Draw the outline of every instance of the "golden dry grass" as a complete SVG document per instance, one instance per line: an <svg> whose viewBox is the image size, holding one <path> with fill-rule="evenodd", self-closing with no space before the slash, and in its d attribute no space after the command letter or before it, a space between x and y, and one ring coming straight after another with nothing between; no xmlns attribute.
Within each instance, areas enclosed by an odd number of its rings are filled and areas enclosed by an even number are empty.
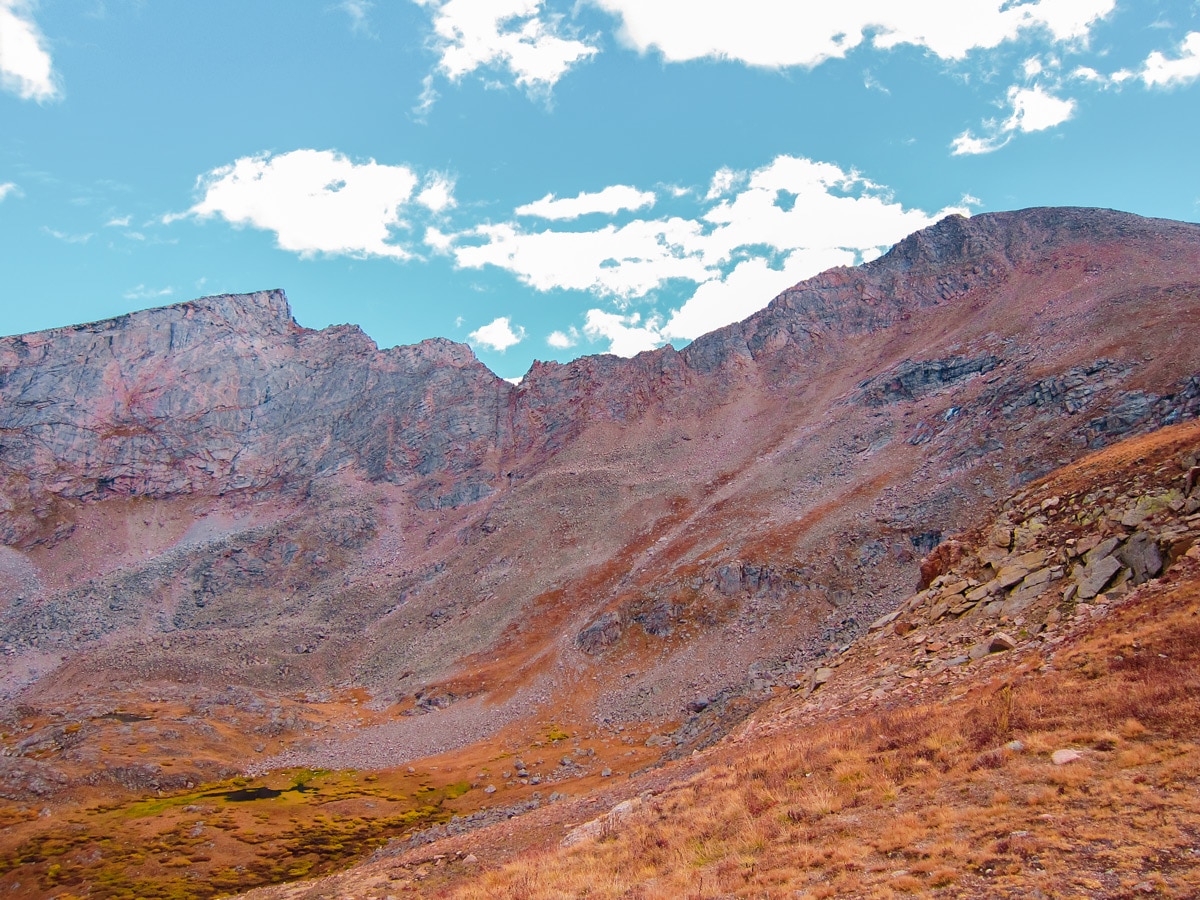
<svg viewBox="0 0 1200 900"><path fill-rule="evenodd" d="M530 854L438 894L459 900L591 898L783 898L944 896L1193 897L1200 891L1200 595L1195 565L1185 577L1146 588L1049 667L1014 669L956 700L802 728L727 758L691 780L649 797L634 818L587 844ZM1080 750L1081 760L1056 767L1049 755L1061 747Z"/></svg>

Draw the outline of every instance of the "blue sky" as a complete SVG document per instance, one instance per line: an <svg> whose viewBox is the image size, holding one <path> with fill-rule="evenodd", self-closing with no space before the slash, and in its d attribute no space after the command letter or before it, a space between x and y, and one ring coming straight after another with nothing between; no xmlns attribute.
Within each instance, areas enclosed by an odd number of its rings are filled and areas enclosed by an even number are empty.
<svg viewBox="0 0 1200 900"><path fill-rule="evenodd" d="M900 238L946 214L1063 204L1103 206L1196 222L1200 213L1200 3L1195 0L840 0L355 0L170 3L163 0L0 0L0 333L10 334L87 321L209 294L283 287L304 326L356 322L383 347L439 335L467 342L498 375L517 378L534 361L609 351L627 355L670 341L678 345L763 307L780 290L827 267L870 260Z"/></svg>

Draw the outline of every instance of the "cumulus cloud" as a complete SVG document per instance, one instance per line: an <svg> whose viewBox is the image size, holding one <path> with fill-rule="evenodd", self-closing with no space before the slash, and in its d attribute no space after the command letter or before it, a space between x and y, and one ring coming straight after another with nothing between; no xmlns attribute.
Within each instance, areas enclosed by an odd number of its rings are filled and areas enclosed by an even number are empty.
<svg viewBox="0 0 1200 900"><path fill-rule="evenodd" d="M711 180L708 192L705 196L705 200L714 200L729 193L738 182L745 177L745 173L739 173L728 167L722 167L716 172Z"/></svg>
<svg viewBox="0 0 1200 900"><path fill-rule="evenodd" d="M0 0L0 88L15 94L22 99L31 99L40 102L52 100L61 96L51 57L46 47L46 41L32 16L30 5L26 0Z"/></svg>
<svg viewBox="0 0 1200 900"><path fill-rule="evenodd" d="M583 332L592 341L605 340L609 342L608 352L625 357L631 357L641 352L661 346L666 341L661 331L661 321L656 317L643 323L640 313L623 315L598 309L590 309L587 314Z"/></svg>
<svg viewBox="0 0 1200 900"><path fill-rule="evenodd" d="M1006 145L1014 134L1041 131L1057 126L1069 120L1075 112L1076 102L1072 99L1055 96L1040 85L1029 87L1014 85L1007 91L1007 101L1012 113L1001 122L992 121L985 124L985 133L978 138L969 129L956 137L951 145L953 155L974 155L992 152Z"/></svg>
<svg viewBox="0 0 1200 900"><path fill-rule="evenodd" d="M617 310L592 309L581 331L591 341L607 340L613 353L629 355L674 339L687 340L751 314L788 286L832 266L860 262L874 257L901 238L952 212L969 213L965 207L951 207L932 213L902 207L886 189L853 171L800 157L782 156L751 172L721 171L713 179L720 191L700 200L700 192L685 192L695 206L694 215L648 218L584 229L551 228L527 229L514 222L492 223L450 235L438 230L426 235L426 244L452 256L459 268L499 267L538 291L577 290L614 301ZM689 298L666 316L642 315L628 308L670 282L685 289L688 281L696 286ZM552 347L567 349L570 333L556 332L549 340Z"/></svg>
<svg viewBox="0 0 1200 900"><path fill-rule="evenodd" d="M577 345L581 335L573 325L566 331L557 330L550 333L546 339L546 343L551 347L555 349L568 349Z"/></svg>
<svg viewBox="0 0 1200 900"><path fill-rule="evenodd" d="M479 69L508 70L517 85L533 93L545 93L574 66L599 52L597 47L571 34L560 17L545 10L543 0L413 0L433 12L433 45L440 58L439 70L454 82Z"/></svg>
<svg viewBox="0 0 1200 900"><path fill-rule="evenodd" d="M495 351L502 352L524 340L526 332L522 326L513 327L509 317L499 317L492 322L469 333L468 338L474 343Z"/></svg>
<svg viewBox="0 0 1200 900"><path fill-rule="evenodd" d="M454 187L454 181L449 176L439 173L434 173L427 178L425 185L416 198L417 202L433 212L442 212L455 206L456 202L453 195Z"/></svg>
<svg viewBox="0 0 1200 900"><path fill-rule="evenodd" d="M487 224L455 236L449 248L460 268L480 268L490 265L513 272L523 283L538 290L572 289L625 298L641 296L672 278L704 280L708 273L695 242L702 230L701 223L677 217L657 220L637 220L618 227L612 223L594 231L525 230L514 223Z"/></svg>
<svg viewBox="0 0 1200 900"><path fill-rule="evenodd" d="M427 241L449 249L460 268L479 268L490 265L505 269L536 290L575 289L625 300L641 297L675 278L702 284L716 278L738 253L796 255L793 266L803 260L808 275L820 270L829 260L854 262L855 254L892 243L935 220L920 210L905 210L886 190L857 174L834 165L783 155L768 165L751 173L730 173L728 180L745 185L730 197L708 203L691 218L636 219L619 226L611 223L592 230L527 230L514 223L488 224L450 237L439 232Z"/></svg>
<svg viewBox="0 0 1200 900"><path fill-rule="evenodd" d="M114 216L105 222L105 227L128 227L131 223L131 216L127 215L119 217Z"/></svg>
<svg viewBox="0 0 1200 900"><path fill-rule="evenodd" d="M1036 85L1031 88L1023 88L1013 87L1009 89L1008 98L1013 114L1001 125L1004 131L1030 133L1054 127L1063 123L1070 119L1075 109L1075 100L1059 98Z"/></svg>
<svg viewBox="0 0 1200 900"><path fill-rule="evenodd" d="M513 212L520 216L534 216L550 220L567 220L594 213L613 215L621 211L634 211L653 206L657 197L653 191L642 191L626 185L614 185L593 193L581 193L573 198L557 198L551 193L539 200L519 207Z"/></svg>
<svg viewBox="0 0 1200 900"><path fill-rule="evenodd" d="M275 155L267 154L245 157L200 176L196 189L202 198L185 213L165 217L165 223L192 216L199 219L219 217L236 226L249 226L275 233L278 247L307 257L319 254L408 258L412 253L398 242L396 232L410 227L402 214L415 203L430 210L444 209L453 203L450 182L442 176L433 175L422 192L413 198L420 179L408 166L379 164L373 159L358 163L335 151L304 149Z"/></svg>
<svg viewBox="0 0 1200 900"><path fill-rule="evenodd" d="M1120 87L1129 82L1141 82L1145 88L1168 88L1186 85L1200 78L1200 32L1189 32L1170 54L1157 50L1151 52L1139 68L1133 69L1128 68L1105 74L1090 66L1078 66L1070 74L1070 78L1103 88Z"/></svg>
<svg viewBox="0 0 1200 900"><path fill-rule="evenodd" d="M1191 32L1183 39L1177 55L1169 57L1158 51L1151 52L1138 75L1147 87L1167 87L1187 84L1200 78L1200 32Z"/></svg>
<svg viewBox="0 0 1200 900"><path fill-rule="evenodd" d="M19 190L17 185L12 182L0 183L0 202L10 195L19 196Z"/></svg>
<svg viewBox="0 0 1200 900"><path fill-rule="evenodd" d="M789 254L782 268L772 268L767 259L757 258L742 261L726 276L712 279L701 284L683 306L673 311L662 330L665 339L692 339L720 327L745 318L760 309L770 300L794 284L815 273L839 265L853 265L857 259L852 251L827 248L811 252L797 251Z"/></svg>
<svg viewBox="0 0 1200 900"><path fill-rule="evenodd" d="M778 68L817 65L831 58L840 58L864 43L883 50L904 44L923 48L946 60L962 59L973 50L993 48L1026 32L1039 30L1059 42L1085 39L1093 25L1113 11L1117 0L958 0L952 3L899 3L894 0L853 0L836 4L780 3L776 0L626 0L590 0L622 21L617 37L625 44L644 54L653 48L669 63L705 58L732 60L759 67Z"/></svg>

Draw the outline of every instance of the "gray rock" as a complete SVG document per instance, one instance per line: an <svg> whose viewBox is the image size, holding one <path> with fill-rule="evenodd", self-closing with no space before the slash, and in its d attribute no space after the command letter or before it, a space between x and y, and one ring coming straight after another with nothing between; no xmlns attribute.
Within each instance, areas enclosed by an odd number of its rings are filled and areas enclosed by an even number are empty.
<svg viewBox="0 0 1200 900"><path fill-rule="evenodd" d="M623 629L619 614L611 611L602 615L582 630L576 638L576 645L586 653L593 655L614 644L620 639Z"/></svg>
<svg viewBox="0 0 1200 900"><path fill-rule="evenodd" d="M988 644L988 653L1005 652L1014 649L1017 645L1015 640L1005 632L997 631L991 638Z"/></svg>
<svg viewBox="0 0 1200 900"><path fill-rule="evenodd" d="M1024 565L1009 565L1000 569L994 582L1002 589L1006 589L1017 584L1027 577L1031 570Z"/></svg>
<svg viewBox="0 0 1200 900"><path fill-rule="evenodd" d="M1023 612L1026 608L1045 592L1049 585L1045 583L1037 583L1029 586L1023 585L1012 592L1008 598L1004 601L998 614L1012 618Z"/></svg>
<svg viewBox="0 0 1200 900"><path fill-rule="evenodd" d="M1077 568L1074 574L1075 579L1079 586L1078 598L1082 600L1090 600L1099 594L1109 582L1122 568L1120 561L1111 555L1096 559L1085 566Z"/></svg>
<svg viewBox="0 0 1200 900"><path fill-rule="evenodd" d="M1115 555L1123 564L1131 570L1133 584L1140 584L1159 575L1163 567L1163 560L1157 543L1153 535L1145 531L1139 531L1129 538L1126 543Z"/></svg>
<svg viewBox="0 0 1200 900"><path fill-rule="evenodd" d="M894 621L900 614L901 610L897 610L881 617L874 622L869 627L869 631L875 631L884 627Z"/></svg>
<svg viewBox="0 0 1200 900"><path fill-rule="evenodd" d="M966 600L973 603L978 602L990 595L997 592L1001 589L999 583L995 581L991 581L976 587L966 592L965 597Z"/></svg>
<svg viewBox="0 0 1200 900"><path fill-rule="evenodd" d="M356 326L336 326L317 332L297 326L281 290L242 295L222 295L51 332L51 345L26 335L0 339L0 427L9 437L0 448L0 470L24 473L34 496L53 506L56 497L90 500L111 496L164 497L266 488L284 481L306 480L353 466L370 480L409 483L419 502L431 508L474 502L493 491L486 461L505 438L497 429L515 389L481 365L467 346L442 339L382 351ZM42 539L43 523L16 511L0 514L0 543L21 543ZM124 401L114 403L114 383L129 386ZM463 398L458 402L429 402L430 398Z"/></svg>
<svg viewBox="0 0 1200 900"><path fill-rule="evenodd" d="M1065 765L1082 759L1083 755L1079 750L1069 749L1060 749L1053 752L1051 756L1052 763L1057 766Z"/></svg>
<svg viewBox="0 0 1200 900"><path fill-rule="evenodd" d="M1116 537L1109 537L1098 544L1089 550L1084 555L1084 562L1088 565L1098 560L1111 554L1120 544L1120 538Z"/></svg>

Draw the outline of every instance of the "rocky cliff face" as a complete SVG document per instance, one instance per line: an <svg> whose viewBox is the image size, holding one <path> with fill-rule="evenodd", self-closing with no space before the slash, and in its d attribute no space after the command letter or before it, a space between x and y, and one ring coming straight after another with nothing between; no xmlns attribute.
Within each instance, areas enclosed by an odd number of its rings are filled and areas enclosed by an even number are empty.
<svg viewBox="0 0 1200 900"><path fill-rule="evenodd" d="M296 326L282 291L213 297L96 323L0 340L0 534L0 541L18 545L62 535L61 500L93 501L115 496L164 497L276 489L353 467L368 479L407 482L426 505L473 501L491 492L509 386L486 369L465 346L439 339L381 352L357 327L343 326L316 332Z"/></svg>
<svg viewBox="0 0 1200 900"><path fill-rule="evenodd" d="M523 721L650 723L664 752L683 753L721 733L760 697L824 660L913 590L921 560L946 534L973 526L1016 487L1116 438L1200 415L1200 345L1177 336L1200 332L1200 227L1099 210L1041 209L943 220L864 267L831 270L786 291L756 315L676 349L536 365L516 388L493 375L463 346L439 339L383 351L350 325L313 332L295 325L281 292L214 297L92 324L0 339L0 543L0 632L6 693L33 703L90 703L97 670L113 684L177 684L177 690L222 692L231 683L273 698L353 686L396 714L390 731L332 750L299 734L282 762L356 766L444 749Z"/></svg>

